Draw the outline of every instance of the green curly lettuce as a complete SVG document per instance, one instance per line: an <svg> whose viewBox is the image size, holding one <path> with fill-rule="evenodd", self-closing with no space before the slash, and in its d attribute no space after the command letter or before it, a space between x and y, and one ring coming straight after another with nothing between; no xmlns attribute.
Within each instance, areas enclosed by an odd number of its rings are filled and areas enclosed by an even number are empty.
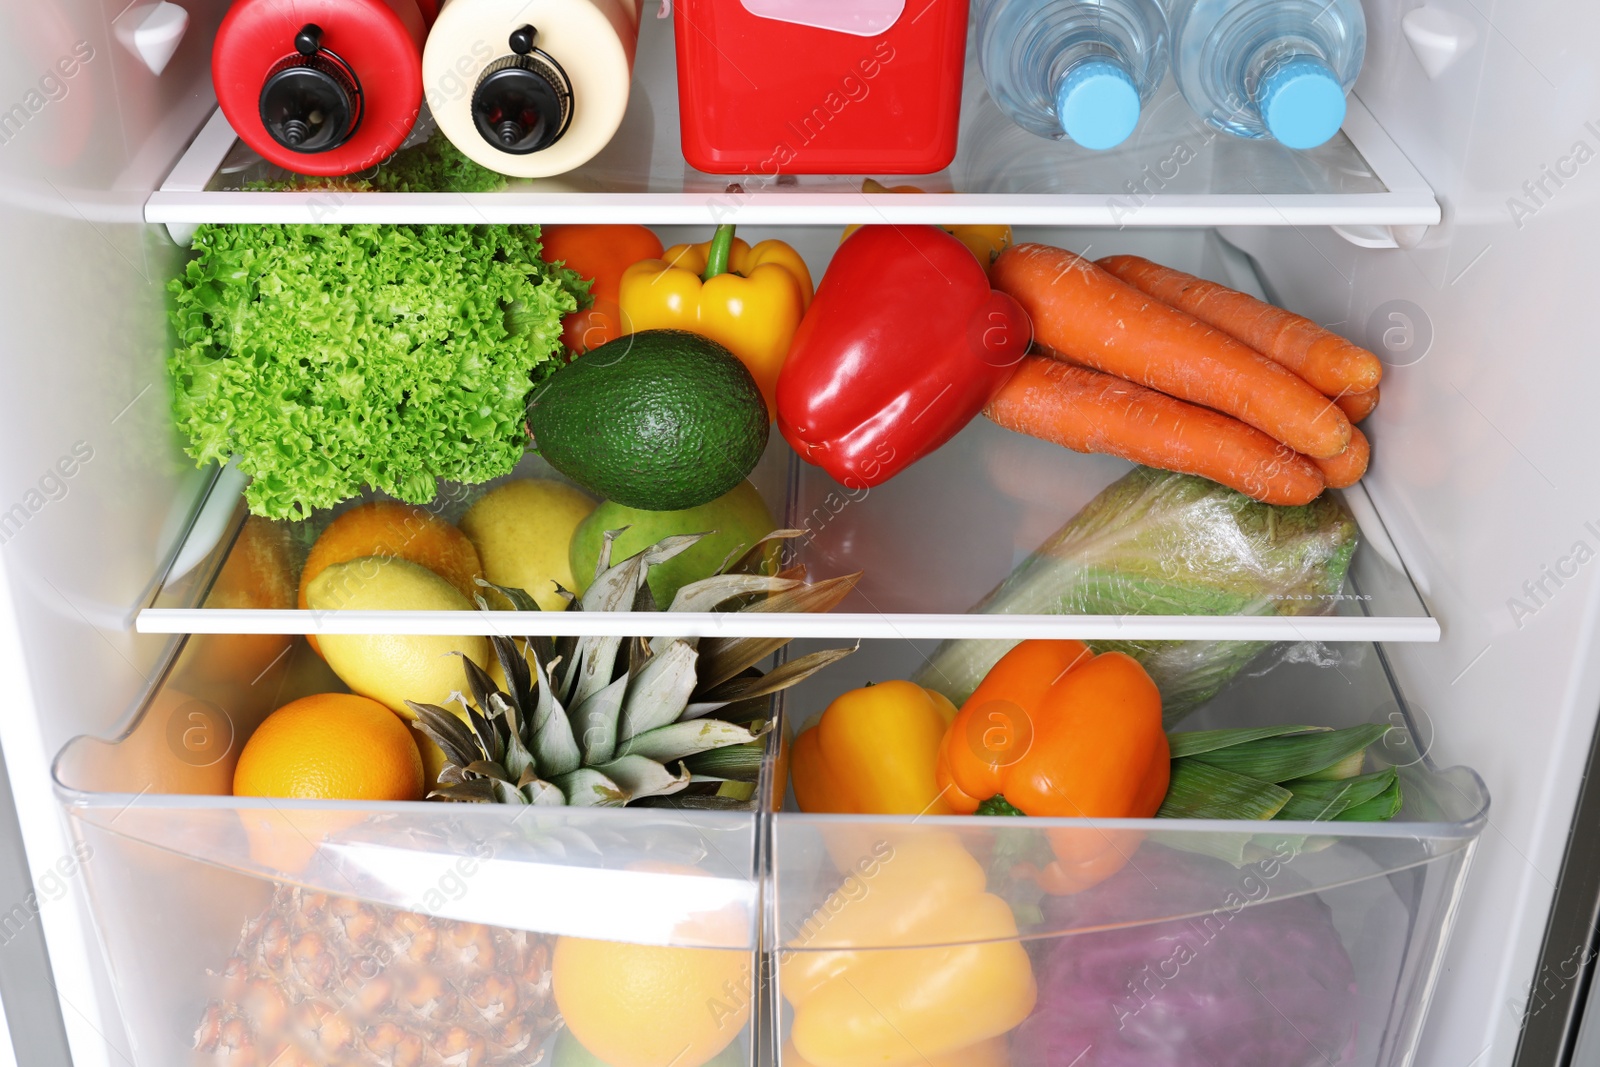
<svg viewBox="0 0 1600 1067"><path fill-rule="evenodd" d="M188 437L187 452L201 464L239 456L239 469L251 479L245 495L252 513L271 518L301 518L372 488L413 504L433 500L439 478L475 484L508 473L525 452L524 401L534 381L559 366L561 318L587 301L587 285L573 273L541 262L537 226L204 225L194 235L194 254L182 276L169 283L177 345L169 360L175 419Z"/></svg>
<svg viewBox="0 0 1600 1067"><path fill-rule="evenodd" d="M507 187L506 176L484 167L465 155L441 134L436 133L427 140L399 151L368 171L342 176L310 176L275 170L272 177L245 181L240 187L245 191L313 191L415 193L445 192L460 193L497 192Z"/></svg>
<svg viewBox="0 0 1600 1067"><path fill-rule="evenodd" d="M437 133L426 141L401 151L377 168L370 180L373 190L385 192L427 192L442 191L466 193L499 191L507 184L505 176L482 166L464 154L442 135Z"/></svg>

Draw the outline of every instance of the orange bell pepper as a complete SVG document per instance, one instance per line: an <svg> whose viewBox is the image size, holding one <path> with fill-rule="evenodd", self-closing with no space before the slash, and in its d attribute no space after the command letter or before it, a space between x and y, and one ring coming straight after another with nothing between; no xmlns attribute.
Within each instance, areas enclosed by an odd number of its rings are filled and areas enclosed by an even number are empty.
<svg viewBox="0 0 1600 1067"><path fill-rule="evenodd" d="M1072 831L1052 830L1047 833L1055 859L1044 867L1035 870L1024 867L1012 874L1035 881L1047 894L1070 895L1092 888L1118 872L1127 864L1143 842L1144 834L1138 831L1124 830L1104 830L1096 828L1088 831Z"/></svg>
<svg viewBox="0 0 1600 1067"><path fill-rule="evenodd" d="M996 796L1024 814L1045 817L1152 818L1164 799L1170 771L1168 742L1162 728L1160 692L1143 668L1132 658L1116 651L1095 656L1079 641L1025 641L1000 660L958 712L941 746L938 781L956 812L972 813Z"/></svg>
<svg viewBox="0 0 1600 1067"><path fill-rule="evenodd" d="M582 354L622 335L623 331L620 304L620 282L625 269L638 261L660 257L664 249L660 239L648 228L638 225L545 225L541 230L541 258L548 263L561 262L591 282L592 306L569 314L563 320L563 342L574 354Z"/></svg>
<svg viewBox="0 0 1600 1067"><path fill-rule="evenodd" d="M999 661L960 710L941 744L937 780L953 810L962 813L1103 819L1154 817L1165 796L1170 778L1170 751L1162 724L1160 691L1137 661L1117 651L1094 655L1081 641L1024 641ZM1024 871L1052 893L1071 893L1092 886L1120 869L1142 838L1136 831L1104 831L1093 827L1053 829L1049 835L1057 860L1043 870Z"/></svg>

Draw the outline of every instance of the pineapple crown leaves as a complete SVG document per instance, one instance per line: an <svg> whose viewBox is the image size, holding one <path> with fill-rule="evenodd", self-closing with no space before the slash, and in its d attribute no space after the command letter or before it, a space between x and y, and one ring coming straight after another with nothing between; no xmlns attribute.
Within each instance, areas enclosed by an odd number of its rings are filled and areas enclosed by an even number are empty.
<svg viewBox="0 0 1600 1067"><path fill-rule="evenodd" d="M760 720L765 698L796 684L855 650L849 647L812 653L762 673L756 665L788 643L787 639L755 638L684 639L601 636L515 639L491 637L505 690L479 665L463 656L468 695L460 698L463 716L431 704L406 702L417 715L416 727L443 750L447 763L431 796L463 801L535 805L617 805L680 792L694 782L757 781L762 739L773 724ZM808 584L802 567L772 575L760 573L769 541L800 535L800 531L779 531L728 562L717 575L682 587L668 610L710 610L736 601L735 611L825 611L837 604L857 583L860 573ZM605 534L594 584L570 605L580 611L657 611L646 580L649 569L681 553L706 535L671 536L616 564L610 562L616 530ZM527 592L480 581L520 610L538 610Z"/></svg>

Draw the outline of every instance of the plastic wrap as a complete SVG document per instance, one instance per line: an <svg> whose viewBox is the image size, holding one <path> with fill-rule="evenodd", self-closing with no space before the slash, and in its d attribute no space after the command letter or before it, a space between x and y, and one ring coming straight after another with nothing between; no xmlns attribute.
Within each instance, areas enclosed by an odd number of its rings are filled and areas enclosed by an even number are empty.
<svg viewBox="0 0 1600 1067"><path fill-rule="evenodd" d="M1303 615L1327 613L1335 606L1359 538L1358 525L1340 498L1327 493L1306 506L1286 507L1262 504L1208 479L1139 467L1101 492L973 609L978 613L1130 615ZM1250 641L1091 641L1096 651L1121 650L1145 665L1161 690L1167 727L1212 698L1270 643ZM1013 642L961 640L942 643L916 680L961 704Z"/></svg>

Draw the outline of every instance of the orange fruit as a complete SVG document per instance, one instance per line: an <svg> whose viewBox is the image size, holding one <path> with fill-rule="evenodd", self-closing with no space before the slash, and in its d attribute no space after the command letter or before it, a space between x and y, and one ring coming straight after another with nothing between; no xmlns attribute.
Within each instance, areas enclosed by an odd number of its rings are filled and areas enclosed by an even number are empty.
<svg viewBox="0 0 1600 1067"><path fill-rule="evenodd" d="M162 684L132 729L117 742L84 737L73 743L72 768L62 773L75 780L94 782L96 789L164 794L228 795L242 738L234 738L234 720L224 708L169 684Z"/></svg>
<svg viewBox="0 0 1600 1067"><path fill-rule="evenodd" d="M271 713L250 737L240 755L233 778L234 795L304 799L357 800L420 800L423 795L423 766L409 727L384 705L372 699L351 694L316 694L292 702Z"/></svg>
<svg viewBox="0 0 1600 1067"><path fill-rule="evenodd" d="M751 952L742 950L650 946L561 936L552 957L552 991L571 1034L598 1059L612 1067L704 1067L742 1032L749 1021L751 998Z"/></svg>
<svg viewBox="0 0 1600 1067"><path fill-rule="evenodd" d="M453 524L421 508L390 501L371 501L352 508L335 518L313 544L301 573L297 601L299 609L308 609L307 586L328 566L371 556L397 557L422 566L446 579L470 601L480 591L473 580L482 573L482 565L472 542ZM314 636L306 637L313 650L321 651Z"/></svg>
<svg viewBox="0 0 1600 1067"><path fill-rule="evenodd" d="M750 951L743 949L656 946L561 936L552 955L552 994L573 1037L598 1060L613 1067L706 1067L747 1028L754 994ZM733 904L710 911L691 913L673 927L672 937L691 944L736 944L748 937L750 921L745 908ZM645 860L628 866L631 871L704 878L707 873L688 865Z"/></svg>
<svg viewBox="0 0 1600 1067"><path fill-rule="evenodd" d="M205 603L207 607L286 609L293 605L292 558L287 527L257 516L248 516L245 521L214 583Z"/></svg>
<svg viewBox="0 0 1600 1067"><path fill-rule="evenodd" d="M252 515L246 519L205 600L204 608L253 609L288 609L295 606L294 569L286 527ZM189 677L206 685L252 683L281 657L294 638L287 635L263 634L217 634L191 637L183 671Z"/></svg>

